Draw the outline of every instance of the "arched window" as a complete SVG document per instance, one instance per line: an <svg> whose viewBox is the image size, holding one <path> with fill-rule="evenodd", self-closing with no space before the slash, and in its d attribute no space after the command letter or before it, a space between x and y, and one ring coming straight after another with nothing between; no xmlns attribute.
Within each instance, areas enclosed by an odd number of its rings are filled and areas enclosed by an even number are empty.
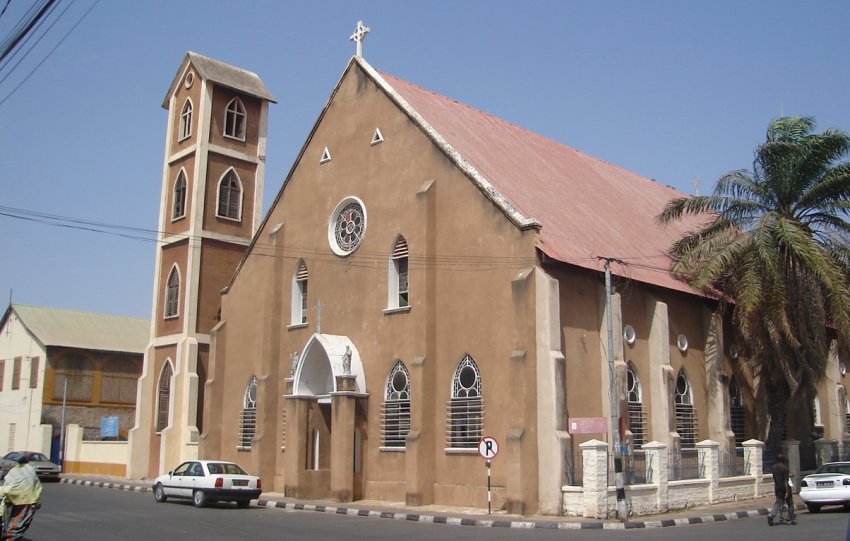
<svg viewBox="0 0 850 541"><path fill-rule="evenodd" d="M387 378L385 398L382 414L382 426L383 446L388 447L406 447L405 439L411 425L410 378L409 374L403 363L399 360L394 365Z"/></svg>
<svg viewBox="0 0 850 541"><path fill-rule="evenodd" d="M100 401L105 402L110 402L126 404L135 404L136 400L137 381L140 374L139 366L134 360L127 358L115 358L108 361L104 367L101 380Z"/></svg>
<svg viewBox="0 0 850 541"><path fill-rule="evenodd" d="M729 393L730 407L729 411L730 419L730 428L735 436L736 447L741 447L744 441L748 439L746 434L745 413L742 396L736 380L733 376L729 382Z"/></svg>
<svg viewBox="0 0 850 541"><path fill-rule="evenodd" d="M179 141L190 137L192 129L192 116L193 108L191 100L187 98L181 111Z"/></svg>
<svg viewBox="0 0 850 541"><path fill-rule="evenodd" d="M180 283L180 277L178 268L175 264L172 268L167 280L166 289L165 318L170 318L178 316L179 305Z"/></svg>
<svg viewBox="0 0 850 541"><path fill-rule="evenodd" d="M226 108L225 127L224 135L228 137L238 139L244 141L246 128L246 114L244 106L239 98L233 98L228 104Z"/></svg>
<svg viewBox="0 0 850 541"><path fill-rule="evenodd" d="M400 308L409 306L408 253L408 246L406 241L403 236L399 236L396 241L393 248L389 263L388 274L388 308Z"/></svg>
<svg viewBox="0 0 850 541"><path fill-rule="evenodd" d="M238 448L244 450L250 450L252 445L252 440L256 432L256 409L257 387L257 380L256 376L252 376L246 388L243 401L243 407L240 418L239 443Z"/></svg>
<svg viewBox="0 0 850 541"><path fill-rule="evenodd" d="M297 325L307 323L308 293L308 281L309 273L305 262L300 260L293 275L292 288L291 317L291 325Z"/></svg>
<svg viewBox="0 0 850 541"><path fill-rule="evenodd" d="M219 185L217 216L235 220L240 220L241 198L241 183L235 171L231 168L222 178Z"/></svg>
<svg viewBox="0 0 850 541"><path fill-rule="evenodd" d="M697 441L697 421L695 409L693 403L693 396L691 387L685 369L681 368L676 379L675 398L676 429L680 437L681 445L682 449L694 448Z"/></svg>
<svg viewBox="0 0 850 541"><path fill-rule="evenodd" d="M72 353L64 355L55 365L53 395L53 400L62 400L63 396L70 401L82 401L87 402L92 400L92 394L94 375L94 367L91 361L81 353ZM67 379L67 395L65 391L65 383Z"/></svg>
<svg viewBox="0 0 850 541"><path fill-rule="evenodd" d="M628 411L628 425L632 435L632 443L634 448L637 448L645 443L646 420L642 400L642 388L637 373L636 369L632 362L629 362L627 371Z"/></svg>
<svg viewBox="0 0 850 541"><path fill-rule="evenodd" d="M458 364L452 379L452 393L447 409L447 448L476 448L479 440L483 437L484 407L482 394L480 373L476 364L470 355L465 355Z"/></svg>
<svg viewBox="0 0 850 541"><path fill-rule="evenodd" d="M171 380L173 372L170 360L166 360L161 372L158 387L157 410L157 418L156 431L160 432L168 426L169 422Z"/></svg>
<svg viewBox="0 0 850 541"><path fill-rule="evenodd" d="M172 220L176 220L185 216L186 208L187 184L185 172L181 170L178 175L174 185L173 200L173 205Z"/></svg>

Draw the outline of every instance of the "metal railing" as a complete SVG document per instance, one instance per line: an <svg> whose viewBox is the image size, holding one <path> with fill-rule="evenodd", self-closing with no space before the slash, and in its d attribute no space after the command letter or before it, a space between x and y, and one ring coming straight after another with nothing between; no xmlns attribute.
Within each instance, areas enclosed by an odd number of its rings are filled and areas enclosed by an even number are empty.
<svg viewBox="0 0 850 541"><path fill-rule="evenodd" d="M564 485L571 486L583 486L583 457L582 452L567 452L565 455Z"/></svg>
<svg viewBox="0 0 850 541"><path fill-rule="evenodd" d="M719 477L729 477L749 475L749 464L743 447L735 447L723 452L719 453Z"/></svg>
<svg viewBox="0 0 850 541"><path fill-rule="evenodd" d="M704 477L704 465L701 460L699 451L696 449L683 449L680 451L672 450L668 451L668 479L671 481L693 479L699 479Z"/></svg>

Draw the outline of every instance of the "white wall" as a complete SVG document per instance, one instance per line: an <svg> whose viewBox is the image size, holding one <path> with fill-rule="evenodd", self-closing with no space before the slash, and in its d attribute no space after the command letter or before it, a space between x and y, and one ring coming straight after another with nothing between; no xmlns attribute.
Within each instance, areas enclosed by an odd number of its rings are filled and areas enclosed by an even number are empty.
<svg viewBox="0 0 850 541"><path fill-rule="evenodd" d="M33 337L19 321L13 312L0 330L0 359L5 361L3 369L3 384L0 390L0 456L11 450L40 451L48 455L50 451L50 434L41 427L41 416L45 368L47 361L46 351ZM12 376L15 357L22 357L19 389L13 390ZM30 387L31 359L38 357L38 374L35 388Z"/></svg>

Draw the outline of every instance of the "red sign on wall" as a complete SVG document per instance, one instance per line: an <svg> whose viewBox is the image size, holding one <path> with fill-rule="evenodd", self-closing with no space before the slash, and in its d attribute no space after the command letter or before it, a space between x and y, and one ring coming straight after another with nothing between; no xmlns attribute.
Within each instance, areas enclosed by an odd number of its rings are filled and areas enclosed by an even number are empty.
<svg viewBox="0 0 850 541"><path fill-rule="evenodd" d="M568 418L568 432L571 434L606 434L608 430L608 426L607 419L603 417L594 417L590 418Z"/></svg>

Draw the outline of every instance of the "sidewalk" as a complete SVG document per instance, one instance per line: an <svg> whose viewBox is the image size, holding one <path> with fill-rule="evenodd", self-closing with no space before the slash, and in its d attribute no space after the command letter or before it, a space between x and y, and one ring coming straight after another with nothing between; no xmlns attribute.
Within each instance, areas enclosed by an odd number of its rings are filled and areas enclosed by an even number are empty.
<svg viewBox="0 0 850 541"><path fill-rule="evenodd" d="M545 516L539 515L521 516L498 510L488 514L488 509L452 507L434 505L407 507L402 503L366 500L349 503L314 500L306 501L285 497L282 493L264 492L257 501L257 506L272 509L329 513L360 517L378 518L468 526L520 528L573 529L622 529L682 526L766 516L773 504L773 496L766 496L758 499L701 506L655 515L637 516L625 523L612 519L591 519L579 517ZM61 483L140 492L151 492L153 483L149 480L130 480L114 477L78 474L63 474ZM805 510L805 506L797 502L797 510Z"/></svg>

